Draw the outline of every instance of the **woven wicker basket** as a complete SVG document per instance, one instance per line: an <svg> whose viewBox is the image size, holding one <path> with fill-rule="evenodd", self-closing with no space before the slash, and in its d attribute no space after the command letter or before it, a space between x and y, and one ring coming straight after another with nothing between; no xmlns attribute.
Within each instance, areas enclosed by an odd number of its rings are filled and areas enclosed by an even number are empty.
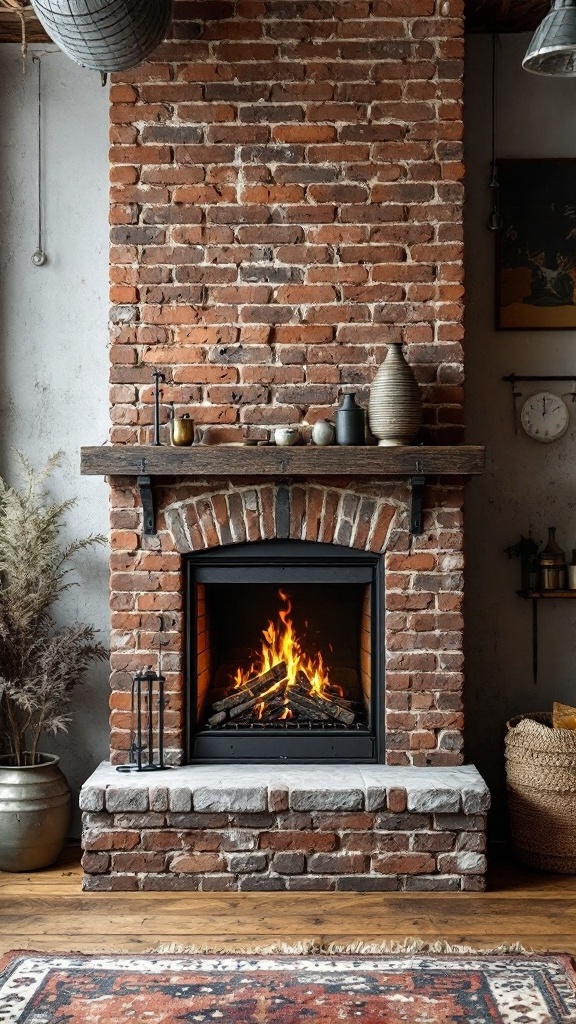
<svg viewBox="0 0 576 1024"><path fill-rule="evenodd" d="M552 728L552 715L547 713L535 713L510 719L506 741L506 766L509 809L513 844L519 860L537 868L564 873L576 873L576 731Z"/></svg>

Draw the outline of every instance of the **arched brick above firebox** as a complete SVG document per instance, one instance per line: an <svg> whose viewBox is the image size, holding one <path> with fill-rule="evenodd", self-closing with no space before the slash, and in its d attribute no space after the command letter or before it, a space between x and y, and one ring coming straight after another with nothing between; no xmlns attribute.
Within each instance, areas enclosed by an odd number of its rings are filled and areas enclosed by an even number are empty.
<svg viewBox="0 0 576 1024"><path fill-rule="evenodd" d="M165 520L176 550L182 554L232 544L278 539L302 540L343 546L380 553L389 547L391 537L407 529L406 512L407 505L406 486L400 485L383 499L367 491L321 484L278 484L265 483L240 486L231 485L170 504L164 510Z"/></svg>

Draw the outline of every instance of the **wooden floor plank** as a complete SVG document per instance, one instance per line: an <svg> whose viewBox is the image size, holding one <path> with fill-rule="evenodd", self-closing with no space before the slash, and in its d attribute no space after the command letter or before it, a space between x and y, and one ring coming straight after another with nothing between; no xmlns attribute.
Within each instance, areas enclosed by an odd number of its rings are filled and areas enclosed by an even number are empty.
<svg viewBox="0 0 576 1024"><path fill-rule="evenodd" d="M182 947L199 946L241 952L262 942L298 943L304 940L349 944L358 941L387 942L415 938L431 942L439 939L480 949L519 942L531 949L563 951L576 955L576 877L534 872L492 855L489 892L483 893L444 894L375 893L244 893L82 893L77 849L68 849L56 867L38 873L0 874L0 952L18 948L54 951L142 953L173 942Z"/></svg>
<svg viewBox="0 0 576 1024"><path fill-rule="evenodd" d="M141 904L132 908L128 902L120 909L113 900L107 907L75 906L59 911L51 908L49 900L40 907L25 899L6 909L0 907L0 929L8 931L17 928L27 935L43 934L49 924L52 934L70 934L71 918L74 923L74 933L78 938L96 932L119 936L129 934L168 934L190 931L207 936L223 934L241 936L253 934L257 920L262 940L287 932L304 938L316 933L333 934L350 930L350 918L354 923L354 931L360 937L385 934L399 938L409 935L430 935L440 932L445 936L466 933L479 939L508 927L512 918L520 931L534 935L547 934L556 927L576 933L576 906L554 906L548 901L531 901L520 910L516 902L498 901L494 904L476 901L477 912L472 912L470 902L465 896L453 896L447 901L394 901L388 896L365 903L360 896L356 905L339 905L339 893L318 900L316 907L304 906L298 898L292 900L289 914L284 912L280 900L275 909L269 904L265 913L261 904L247 899L240 913L223 908L222 904L198 908L192 899L183 900L180 910L157 909Z"/></svg>

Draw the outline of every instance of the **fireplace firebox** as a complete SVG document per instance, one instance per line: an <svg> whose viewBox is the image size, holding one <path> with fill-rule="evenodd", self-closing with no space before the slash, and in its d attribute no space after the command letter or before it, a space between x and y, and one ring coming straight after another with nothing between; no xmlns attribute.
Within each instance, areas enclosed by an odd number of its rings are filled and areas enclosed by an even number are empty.
<svg viewBox="0 0 576 1024"><path fill-rule="evenodd" d="M195 763L218 762L381 762L384 758L383 729L383 607L384 582L382 558L370 552L302 541L274 541L235 545L190 555L186 559L186 644L188 760Z"/></svg>

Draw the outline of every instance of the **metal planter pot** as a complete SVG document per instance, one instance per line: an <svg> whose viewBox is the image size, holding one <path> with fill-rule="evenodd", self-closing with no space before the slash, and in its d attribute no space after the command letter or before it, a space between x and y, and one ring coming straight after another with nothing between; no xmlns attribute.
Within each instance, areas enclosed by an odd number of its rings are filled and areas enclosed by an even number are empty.
<svg viewBox="0 0 576 1024"><path fill-rule="evenodd" d="M40 763L32 766L11 766L9 757L0 758L0 870L12 872L30 871L49 866L58 858L66 840L70 823L71 809L70 790L66 779L58 765L59 759L56 755L39 754Z"/></svg>

